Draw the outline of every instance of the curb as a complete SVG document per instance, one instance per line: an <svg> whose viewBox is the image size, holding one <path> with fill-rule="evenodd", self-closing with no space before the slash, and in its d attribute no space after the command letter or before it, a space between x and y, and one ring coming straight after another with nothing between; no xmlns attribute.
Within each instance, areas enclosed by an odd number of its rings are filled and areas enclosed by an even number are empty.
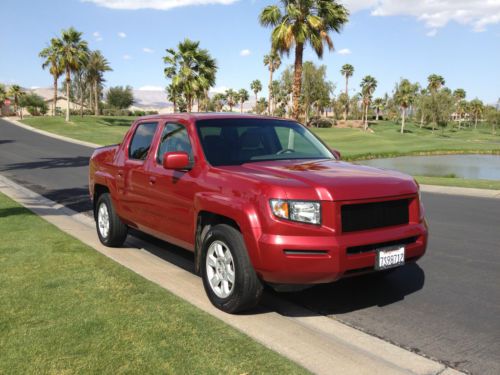
<svg viewBox="0 0 500 375"><path fill-rule="evenodd" d="M435 375L445 373L449 375L461 373L442 364L367 334L333 319L316 314L308 310L277 298L273 298L255 314L241 315L226 314L212 306L205 294L200 278L189 271L193 268L192 262L176 254L134 237L129 236L123 248L105 248L97 239L93 218L76 212L46 198L0 175L0 191L9 197L65 232L120 264L164 288L188 302L246 334L267 347L277 352L316 374L340 373L345 374L402 374ZM168 261L153 255L160 251Z"/></svg>
<svg viewBox="0 0 500 375"><path fill-rule="evenodd" d="M2 119L12 124L33 132L34 132L53 138L71 143L95 149L104 146L89 142L77 140L72 138L55 134L50 132L35 128L31 126L22 123L16 120L4 117Z"/></svg>

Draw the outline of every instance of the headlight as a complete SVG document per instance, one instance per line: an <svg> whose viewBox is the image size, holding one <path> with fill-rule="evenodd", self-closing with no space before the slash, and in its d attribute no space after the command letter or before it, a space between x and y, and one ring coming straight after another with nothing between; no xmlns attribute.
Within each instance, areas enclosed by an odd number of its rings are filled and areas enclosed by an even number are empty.
<svg viewBox="0 0 500 375"><path fill-rule="evenodd" d="M320 202L308 201L298 201L288 200L272 199L270 202L271 208L274 215L280 218L300 222L312 224L321 224L321 206Z"/></svg>

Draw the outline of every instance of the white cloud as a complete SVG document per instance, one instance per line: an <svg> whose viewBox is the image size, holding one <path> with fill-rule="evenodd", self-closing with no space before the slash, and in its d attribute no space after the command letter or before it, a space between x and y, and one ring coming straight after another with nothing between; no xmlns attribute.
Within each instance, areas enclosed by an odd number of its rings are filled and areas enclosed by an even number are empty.
<svg viewBox="0 0 500 375"><path fill-rule="evenodd" d="M231 4L239 0L80 0L84 2L90 2L102 7L114 9L124 9L131 10L144 9L167 10L178 7L201 5L219 4L226 5Z"/></svg>
<svg viewBox="0 0 500 375"><path fill-rule="evenodd" d="M30 90L35 90L40 88L40 86L32 86L31 85Z"/></svg>
<svg viewBox="0 0 500 375"><path fill-rule="evenodd" d="M343 55L348 55L352 53L350 49L346 48L344 48L337 51L338 54Z"/></svg>
<svg viewBox="0 0 500 375"><path fill-rule="evenodd" d="M403 1L399 0L344 0L343 2L352 13L361 10L371 10L372 16L412 16L424 23L427 28L431 30L430 33L436 35L432 30L441 28L453 21L463 25L471 26L474 31L479 32L484 31L487 25L500 23L500 0L407 0Z"/></svg>
<svg viewBox="0 0 500 375"><path fill-rule="evenodd" d="M146 47L144 47L143 50L143 52L148 53L154 53L154 50L150 48Z"/></svg>
<svg viewBox="0 0 500 375"><path fill-rule="evenodd" d="M214 87L209 90L209 93L213 94L218 93L225 93L228 89L228 87L224 86L217 86L219 87Z"/></svg>
<svg viewBox="0 0 500 375"><path fill-rule="evenodd" d="M102 41L103 39L101 35L98 31L94 31L92 35L93 35L96 41Z"/></svg>
<svg viewBox="0 0 500 375"><path fill-rule="evenodd" d="M433 29L431 29L425 34L430 37L434 37L437 33L437 29L435 28Z"/></svg>
<svg viewBox="0 0 500 375"><path fill-rule="evenodd" d="M118 32L118 33L117 35L121 38L126 38L127 36L128 35L124 32Z"/></svg>
<svg viewBox="0 0 500 375"><path fill-rule="evenodd" d="M248 56L252 53L251 52L249 49L244 49L240 51L240 56L244 56L242 57Z"/></svg>
<svg viewBox="0 0 500 375"><path fill-rule="evenodd" d="M142 91L164 91L165 89L164 87L151 85L146 85L137 89L137 90Z"/></svg>
<svg viewBox="0 0 500 375"><path fill-rule="evenodd" d="M130 55L126 54L125 54L122 56L124 60L131 60L132 58Z"/></svg>

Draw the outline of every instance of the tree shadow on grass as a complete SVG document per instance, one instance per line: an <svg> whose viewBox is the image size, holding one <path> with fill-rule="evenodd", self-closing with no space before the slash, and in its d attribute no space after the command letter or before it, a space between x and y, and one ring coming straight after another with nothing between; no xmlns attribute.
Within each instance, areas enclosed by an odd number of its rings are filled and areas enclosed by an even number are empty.
<svg viewBox="0 0 500 375"><path fill-rule="evenodd" d="M21 207L10 207L6 208L0 208L0 218L19 215L26 215L28 212L25 208Z"/></svg>
<svg viewBox="0 0 500 375"><path fill-rule="evenodd" d="M133 118L129 119L114 118L107 118L105 119L99 119L97 122L98 124L106 126L123 126L130 127L133 121Z"/></svg>

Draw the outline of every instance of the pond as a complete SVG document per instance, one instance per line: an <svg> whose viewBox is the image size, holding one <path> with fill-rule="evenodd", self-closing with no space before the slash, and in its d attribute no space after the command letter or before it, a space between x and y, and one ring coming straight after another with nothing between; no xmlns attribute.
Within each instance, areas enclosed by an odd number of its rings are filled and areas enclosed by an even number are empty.
<svg viewBox="0 0 500 375"><path fill-rule="evenodd" d="M434 176L448 176L452 175L463 178L472 179L479 179L500 180L500 155L474 155L447 155L425 156L409 156L390 158L358 161L357 163L381 168L396 170L413 175Z"/></svg>

